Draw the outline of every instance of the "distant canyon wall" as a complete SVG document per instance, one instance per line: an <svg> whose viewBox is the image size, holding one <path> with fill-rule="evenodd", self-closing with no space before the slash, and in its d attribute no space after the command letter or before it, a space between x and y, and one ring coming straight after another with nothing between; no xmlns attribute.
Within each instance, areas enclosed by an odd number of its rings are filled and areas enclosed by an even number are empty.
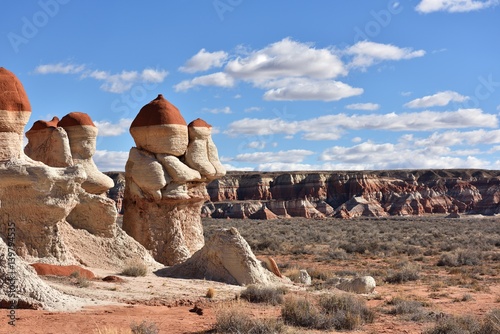
<svg viewBox="0 0 500 334"><path fill-rule="evenodd" d="M201 215L217 218L236 218L273 219L277 217L300 217L320 219L325 217L350 218L365 216L412 215L462 213L492 215L500 213L500 171L490 170L456 169L452 170L399 170L377 171L273 172L228 172L226 176L208 184L207 189L210 199L202 209ZM124 187L121 173L111 172L107 174L115 180L116 187L110 190L110 197L117 201L119 211Z"/></svg>

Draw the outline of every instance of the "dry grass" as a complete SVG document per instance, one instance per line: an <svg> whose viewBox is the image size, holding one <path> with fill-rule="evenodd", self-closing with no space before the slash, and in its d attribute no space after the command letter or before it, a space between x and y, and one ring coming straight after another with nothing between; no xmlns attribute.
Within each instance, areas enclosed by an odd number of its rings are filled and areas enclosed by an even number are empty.
<svg viewBox="0 0 500 334"><path fill-rule="evenodd" d="M126 276L135 277L144 276L147 274L148 270L147 266L142 262L138 260L132 260L127 263L125 267L120 274Z"/></svg>

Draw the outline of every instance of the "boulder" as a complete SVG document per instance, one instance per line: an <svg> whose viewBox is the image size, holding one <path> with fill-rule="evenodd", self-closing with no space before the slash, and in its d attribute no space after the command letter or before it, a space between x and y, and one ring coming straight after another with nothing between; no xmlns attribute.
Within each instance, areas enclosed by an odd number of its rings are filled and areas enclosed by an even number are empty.
<svg viewBox="0 0 500 334"><path fill-rule="evenodd" d="M292 200L286 201L286 209L289 215L293 217L300 217L318 219L324 219L325 215L317 210L307 199L296 199Z"/></svg>
<svg viewBox="0 0 500 334"><path fill-rule="evenodd" d="M235 228L217 230L207 241L205 245L190 258L183 263L178 264L174 266L162 269L156 272L159 276L194 279L204 279L223 282L236 285L261 284L272 284L286 281L265 268L252 252L248 244Z"/></svg>
<svg viewBox="0 0 500 334"><path fill-rule="evenodd" d="M349 280L344 281L337 285L338 289L354 293L361 294L365 294L372 293L376 287L376 283L373 277L369 276L362 276L364 277L359 277Z"/></svg>
<svg viewBox="0 0 500 334"><path fill-rule="evenodd" d="M23 86L16 76L11 72L0 66L0 161L7 161L13 159L20 159L22 156L23 132L31 114L31 107L26 93Z"/></svg>
<svg viewBox="0 0 500 334"><path fill-rule="evenodd" d="M307 270L303 269L301 269L300 271L299 269L299 274L298 278L299 282L305 285L310 285L312 284L312 280L310 275L308 274Z"/></svg>
<svg viewBox="0 0 500 334"><path fill-rule="evenodd" d="M189 142L186 122L177 108L164 98L160 93L158 97L142 107L138 114L132 123L130 128L130 132L135 142L137 147L152 153L162 153L177 156L183 155L186 151Z"/></svg>

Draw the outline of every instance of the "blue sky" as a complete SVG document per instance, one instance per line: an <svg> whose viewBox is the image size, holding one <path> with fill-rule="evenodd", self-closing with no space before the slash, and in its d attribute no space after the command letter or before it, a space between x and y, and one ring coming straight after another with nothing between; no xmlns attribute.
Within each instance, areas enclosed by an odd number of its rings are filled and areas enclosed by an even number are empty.
<svg viewBox="0 0 500 334"><path fill-rule="evenodd" d="M6 0L0 17L0 65L14 72L24 84L32 105L33 113L26 130L37 120L79 111L88 113L99 128L100 134L94 159L101 170L123 170L130 148L135 145L127 129L140 108L161 93L180 109L187 122L201 117L213 126L213 137L224 165L231 170L355 170L415 168L500 168L500 72L499 59L500 5L499 0L301 1L224 0L192 1L102 1L50 0L26 1Z"/></svg>

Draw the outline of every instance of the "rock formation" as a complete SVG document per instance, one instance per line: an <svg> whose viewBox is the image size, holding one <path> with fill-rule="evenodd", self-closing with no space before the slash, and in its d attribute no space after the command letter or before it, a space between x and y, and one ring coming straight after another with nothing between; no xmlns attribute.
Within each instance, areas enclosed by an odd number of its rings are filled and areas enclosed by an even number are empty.
<svg viewBox="0 0 500 334"><path fill-rule="evenodd" d="M125 170L126 183L123 202L124 209L123 226L124 230L151 251L156 260L167 265L172 265L184 261L203 246L204 242L200 213L202 205L209 198L206 189L206 182L224 175L225 171L217 158L217 151L211 139L211 126L199 118L187 125L179 110L159 94L157 98L144 106L131 124L130 131L137 147L131 148Z"/></svg>
<svg viewBox="0 0 500 334"><path fill-rule="evenodd" d="M221 229L215 232L207 241L205 245L190 258L183 263L159 270L155 273L161 276L181 278L205 279L223 282L230 284L240 285L257 284L270 284L288 282L287 279L279 277L269 270L265 268L265 265L254 256L248 244L234 227L229 229Z"/></svg>
<svg viewBox="0 0 500 334"><path fill-rule="evenodd" d="M376 282L374 278L370 276L363 276L352 279L349 279L341 282L336 286L338 289L354 293L361 294L366 294L374 292L376 286Z"/></svg>
<svg viewBox="0 0 500 334"><path fill-rule="evenodd" d="M260 202L279 217L295 216L310 217L309 204L326 217L333 215L347 219L359 216L409 215L440 214L447 214L458 208L458 213L469 213L491 215L500 213L500 172L495 170L417 170L326 172L230 172L224 177L210 183L206 186L212 202L208 207L212 207L212 217L223 217L230 216L233 202L243 207L246 203Z"/></svg>
<svg viewBox="0 0 500 334"><path fill-rule="evenodd" d="M0 162L12 159L17 159L21 158L22 152L23 134L24 128L31 114L31 107L23 86L14 74L0 66Z"/></svg>
<svg viewBox="0 0 500 334"><path fill-rule="evenodd" d="M59 121L56 117L49 121L37 121L28 134L29 140L26 151L39 161L32 160L23 153L21 136L29 117L29 101L21 83L12 73L2 68L0 72L0 116L0 155L0 236L5 240L11 236L16 239L11 250L26 261L62 264L80 264L102 268L120 268L130 258L139 258L153 267L158 265L143 247L121 230L116 223L116 210L113 201L100 195L113 185L112 180L98 171L92 160L97 130L88 116L81 113L71 113ZM97 256L91 252L99 252Z"/></svg>

